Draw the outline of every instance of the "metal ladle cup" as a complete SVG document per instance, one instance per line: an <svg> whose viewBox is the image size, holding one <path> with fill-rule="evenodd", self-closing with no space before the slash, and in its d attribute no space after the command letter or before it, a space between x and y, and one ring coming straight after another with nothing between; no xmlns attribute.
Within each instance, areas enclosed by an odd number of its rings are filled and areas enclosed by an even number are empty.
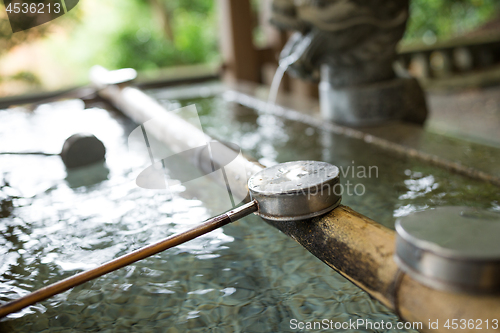
<svg viewBox="0 0 500 333"><path fill-rule="evenodd" d="M291 221L307 219L324 214L338 206L341 200L341 195L336 193L339 182L339 168L328 163L313 161L296 161L276 165L265 169L255 174L249 179L248 186L252 199L258 201L258 215L265 219L277 221Z"/></svg>

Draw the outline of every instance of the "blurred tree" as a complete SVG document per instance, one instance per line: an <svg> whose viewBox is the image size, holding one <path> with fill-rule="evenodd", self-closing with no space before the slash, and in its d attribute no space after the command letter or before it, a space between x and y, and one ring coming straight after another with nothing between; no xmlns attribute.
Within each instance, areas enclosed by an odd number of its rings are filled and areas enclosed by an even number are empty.
<svg viewBox="0 0 500 333"><path fill-rule="evenodd" d="M404 39L408 41L423 39L430 42L437 39L445 39L465 33L480 26L497 15L500 8L500 1L496 0L410 0L410 17L407 30Z"/></svg>
<svg viewBox="0 0 500 333"><path fill-rule="evenodd" d="M11 26L8 19L3 1L0 5L0 56L14 47L18 45L36 40L45 36L56 26L67 25L71 22L76 23L81 17L80 13L78 9L74 9L62 17L50 22L50 23L41 25L30 29L13 34Z"/></svg>
<svg viewBox="0 0 500 333"><path fill-rule="evenodd" d="M81 17L79 9L73 9L67 14L47 24L40 25L30 29L13 33L4 4L0 3L0 57L1 57L17 46L34 41L39 40L46 36L56 27L67 26L77 23ZM4 84L8 84L15 81L25 84L29 87L39 87L42 83L39 77L33 72L26 70L21 70L16 73L7 75L0 75L0 83Z"/></svg>
<svg viewBox="0 0 500 333"><path fill-rule="evenodd" d="M53 77L52 81L59 81L72 85L86 82L89 68L93 65L99 64L112 69L126 67L131 67L141 70L152 70L163 67L212 62L219 58L218 41L218 27L214 0L83 0L69 14L43 25L24 31L12 34L4 6L0 3L0 57L16 46L28 42L42 39L50 57L44 64L46 71L40 71L43 80L49 66L58 70L49 73L62 73L63 77ZM404 41L413 41L426 37L445 39L475 28L494 16L500 4L500 0L411 0L411 15ZM256 8L262 1L255 0L251 2ZM24 74L15 77L21 79L30 77ZM13 75L11 72L8 77L4 78L4 82Z"/></svg>
<svg viewBox="0 0 500 333"><path fill-rule="evenodd" d="M0 3L0 55L8 51L12 48L27 41L31 41L41 37L41 36L45 35L48 30L46 25L41 26L25 31L20 32L14 35L11 28L4 5Z"/></svg>
<svg viewBox="0 0 500 333"><path fill-rule="evenodd" d="M166 37L171 41L175 40L174 39L174 35L171 22L172 16L171 10L165 1L159 0L146 0L151 6L152 10L152 14L155 15L160 22Z"/></svg>
<svg viewBox="0 0 500 333"><path fill-rule="evenodd" d="M82 78L91 66L97 64L113 69L127 67L132 67L138 70L150 70L163 67L210 62L218 57L217 30L214 2L211 0L87 0L81 3L85 13L81 24L71 31L68 39L53 43L52 47L57 58L81 72Z"/></svg>
<svg viewBox="0 0 500 333"><path fill-rule="evenodd" d="M112 67L132 67L140 70L187 64L203 63L214 59L218 55L217 36L217 28L215 18L215 9L213 0L129 0L134 1L138 11L134 23L129 25L113 36L111 44L120 52L115 52L116 57Z"/></svg>

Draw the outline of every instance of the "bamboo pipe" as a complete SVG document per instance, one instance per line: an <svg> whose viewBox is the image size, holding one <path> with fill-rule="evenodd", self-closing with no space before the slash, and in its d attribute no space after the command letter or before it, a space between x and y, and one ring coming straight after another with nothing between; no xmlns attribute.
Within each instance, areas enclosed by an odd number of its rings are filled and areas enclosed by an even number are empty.
<svg viewBox="0 0 500 333"><path fill-rule="evenodd" d="M399 270L393 258L395 247L395 232L377 223L345 206L341 206L324 216L312 219L309 223L303 223L266 221L298 242L313 254L352 282L388 307L392 309L402 318L410 322L422 322L422 332L450 332L444 326L447 320L457 319L457 321L474 319L474 327L482 321L483 332L500 332L500 295L475 295L445 292L429 288L402 274L398 280ZM458 332L471 332L476 330L467 328L463 330L452 330ZM494 319L498 320L498 330L491 325ZM437 321L438 330L431 327ZM489 330L485 325L487 319L489 323Z"/></svg>
<svg viewBox="0 0 500 333"><path fill-rule="evenodd" d="M422 332L450 332L444 325L447 320L488 319L490 323L488 330L483 324L483 332L499 331L490 324L494 319L500 320L500 296L458 294L434 290L424 286L401 273L393 259L395 247L395 232L377 223L345 206L341 206L327 214L307 221L293 222L280 222L266 221L294 239L321 260L379 301L396 312L403 319L413 322L423 322ZM199 147L211 139L196 128L164 108L151 98L139 90L131 87L108 86L99 92L100 96L108 101L137 123L143 123L153 118L159 119L153 128L147 128L156 138L177 152ZM225 167L225 171L237 187L231 190L240 198L247 197L247 177L262 169L262 166L240 157L239 166L229 165ZM207 167L207 161L199 161L197 165L205 171ZM432 325L437 319L440 323L437 330ZM469 332L468 328L463 330L459 328L454 332Z"/></svg>
<svg viewBox="0 0 500 333"><path fill-rule="evenodd" d="M153 244L146 246L115 259L96 268L86 271L52 284L4 305L0 306L0 318L1 318L11 313L16 312L28 306L47 299L62 292L111 272L148 257L191 240L221 227L253 212L257 211L258 207L257 202L253 201L228 212L212 218L197 226L184 232L171 236Z"/></svg>

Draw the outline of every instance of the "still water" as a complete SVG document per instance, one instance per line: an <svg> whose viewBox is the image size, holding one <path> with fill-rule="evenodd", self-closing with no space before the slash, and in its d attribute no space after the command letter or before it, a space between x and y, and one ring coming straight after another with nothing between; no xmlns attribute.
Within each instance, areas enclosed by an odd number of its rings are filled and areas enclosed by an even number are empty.
<svg viewBox="0 0 500 333"><path fill-rule="evenodd" d="M0 323L0 332L130 332L298 332L290 329L290 320L317 321L324 319L340 322L359 319L396 322L397 318L386 308L326 266L293 241L255 216L251 216L183 245L121 269L10 316ZM127 135L137 126L99 107L86 108L77 100L39 106L33 113L22 109L0 111L0 151L41 151L58 153L65 138L77 132L92 132L108 147L106 163L67 173L59 157L0 155L0 184L2 194L13 196L14 209L10 216L0 219L0 300L4 302L15 299L34 290L191 227L210 216L220 213L227 195L223 189L208 179L201 178L195 187L181 186L168 190L147 190L136 186L135 178L148 164L141 151L127 148ZM351 184L351 195L344 193L343 203L393 229L395 218L418 210L445 205L470 205L498 211L500 192L498 188L443 171L415 160L398 157L360 141L324 132L306 125L257 112L227 101L220 96L180 101L162 99L162 90L149 92L170 109L195 103L205 132L220 140L235 143L248 155L267 165L293 160L323 160L340 166L343 185ZM180 169L197 178L197 170L186 164L166 167Z"/></svg>

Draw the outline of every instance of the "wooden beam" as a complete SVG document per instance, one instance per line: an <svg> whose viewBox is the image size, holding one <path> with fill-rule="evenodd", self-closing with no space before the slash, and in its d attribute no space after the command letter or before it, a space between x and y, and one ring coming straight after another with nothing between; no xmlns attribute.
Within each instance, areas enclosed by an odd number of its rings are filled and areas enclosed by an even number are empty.
<svg viewBox="0 0 500 333"><path fill-rule="evenodd" d="M251 9L250 0L219 0L219 17L221 33L221 38L220 42L221 50L224 60L224 66L225 72L223 77L226 81L235 82L239 80L255 82L260 82L260 69L258 65L258 59L257 52L253 43L253 21Z"/></svg>

